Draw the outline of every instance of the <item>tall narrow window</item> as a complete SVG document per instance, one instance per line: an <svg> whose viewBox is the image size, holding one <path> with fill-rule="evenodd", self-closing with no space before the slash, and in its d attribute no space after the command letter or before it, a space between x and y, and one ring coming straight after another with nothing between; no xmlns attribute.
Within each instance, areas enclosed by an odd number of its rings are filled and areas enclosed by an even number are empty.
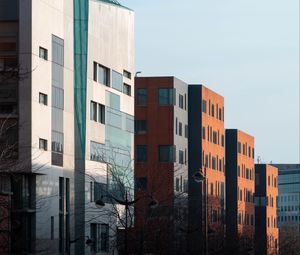
<svg viewBox="0 0 300 255"><path fill-rule="evenodd" d="M105 106L101 104L98 104L98 122L103 123L101 124L105 124Z"/></svg>
<svg viewBox="0 0 300 255"><path fill-rule="evenodd" d="M182 110L184 107L184 99L183 95L180 95L179 93L179 106Z"/></svg>
<svg viewBox="0 0 300 255"><path fill-rule="evenodd" d="M39 57L45 60L48 60L48 50L42 47L39 47Z"/></svg>
<svg viewBox="0 0 300 255"><path fill-rule="evenodd" d="M136 90L136 101L137 105L147 105L148 97L147 89L145 88L140 88Z"/></svg>
<svg viewBox="0 0 300 255"><path fill-rule="evenodd" d="M202 100L202 111L203 113L207 113L207 104L206 100Z"/></svg>
<svg viewBox="0 0 300 255"><path fill-rule="evenodd" d="M112 73L112 88L113 88L119 91L123 91L123 78L122 74L119 73L113 70Z"/></svg>
<svg viewBox="0 0 300 255"><path fill-rule="evenodd" d="M110 86L110 69L104 66L98 64L97 74L98 82L106 86Z"/></svg>
<svg viewBox="0 0 300 255"><path fill-rule="evenodd" d="M179 122L178 130L179 136L182 136L182 124L183 123Z"/></svg>
<svg viewBox="0 0 300 255"><path fill-rule="evenodd" d="M40 92L39 95L39 103L45 105L49 104L48 103L48 99L46 94Z"/></svg>
<svg viewBox="0 0 300 255"><path fill-rule="evenodd" d="M90 119L94 121L97 121L97 103L92 101L91 100L90 109Z"/></svg>
<svg viewBox="0 0 300 255"><path fill-rule="evenodd" d="M136 149L137 153L136 156L137 154L137 162L146 162L147 160L147 145L137 145Z"/></svg>
<svg viewBox="0 0 300 255"><path fill-rule="evenodd" d="M54 216L51 216L51 225L50 230L51 228L50 239L53 240L54 240Z"/></svg>
<svg viewBox="0 0 300 255"><path fill-rule="evenodd" d="M184 164L184 152L181 150L179 150L179 162L180 164Z"/></svg>
<svg viewBox="0 0 300 255"><path fill-rule="evenodd" d="M188 125L185 125L185 138L188 138Z"/></svg>

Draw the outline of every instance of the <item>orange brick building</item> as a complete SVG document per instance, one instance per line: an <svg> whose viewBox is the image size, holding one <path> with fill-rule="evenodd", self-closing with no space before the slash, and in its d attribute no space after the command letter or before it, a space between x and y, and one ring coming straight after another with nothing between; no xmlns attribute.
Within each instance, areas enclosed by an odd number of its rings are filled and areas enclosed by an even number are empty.
<svg viewBox="0 0 300 255"><path fill-rule="evenodd" d="M244 251L254 250L255 217L255 211L254 196L255 188L254 151L254 138L251 136L237 129L227 129L226 132L226 227L227 247L231 254L239 254Z"/></svg>
<svg viewBox="0 0 300 255"><path fill-rule="evenodd" d="M187 84L173 77L136 77L135 82L135 189L135 197L139 200L135 207L135 222L136 236L135 240L139 240L139 248L138 252L168 254L174 254L174 248L178 253L180 249L186 249L184 236L177 236L182 232L177 229L186 225L188 176L187 172L188 168L188 141L187 136L188 128L188 111ZM149 208L149 202L154 199L158 201L158 207L154 209Z"/></svg>
<svg viewBox="0 0 300 255"><path fill-rule="evenodd" d="M256 206L255 211L256 218L255 219L255 249L256 255L274 255L278 254L279 245L279 236L277 224L277 207L278 185L278 169L273 166L265 164L255 164L255 202Z"/></svg>
<svg viewBox="0 0 300 255"><path fill-rule="evenodd" d="M188 93L189 103L189 178L189 223L190 237L189 235L190 246L189 244L191 254L199 254L199 250L205 253L215 253L223 249L224 243L225 182L225 144L224 121L224 98L213 91L202 85L190 85ZM197 183L193 178L194 173L201 169L206 179L201 183Z"/></svg>

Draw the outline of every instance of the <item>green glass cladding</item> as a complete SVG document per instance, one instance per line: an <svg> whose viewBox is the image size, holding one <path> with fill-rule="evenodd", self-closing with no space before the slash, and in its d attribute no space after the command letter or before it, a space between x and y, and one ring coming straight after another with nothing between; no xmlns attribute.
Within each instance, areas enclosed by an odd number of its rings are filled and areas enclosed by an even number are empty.
<svg viewBox="0 0 300 255"><path fill-rule="evenodd" d="M86 133L86 101L87 79L87 64L88 42L88 14L89 0L74 0L74 87L75 119L75 124L78 131L79 139L75 147L80 146L80 155L76 154L81 158L84 159L85 155Z"/></svg>
<svg viewBox="0 0 300 255"><path fill-rule="evenodd" d="M97 1L106 3L117 6L123 8L130 10L131 10L131 9L120 4L118 1L114 0L95 0Z"/></svg>

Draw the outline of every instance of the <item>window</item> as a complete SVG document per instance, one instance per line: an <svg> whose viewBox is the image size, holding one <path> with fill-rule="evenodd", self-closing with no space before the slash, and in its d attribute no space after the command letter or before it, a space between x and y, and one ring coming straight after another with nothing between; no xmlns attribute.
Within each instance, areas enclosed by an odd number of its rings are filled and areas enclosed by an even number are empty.
<svg viewBox="0 0 300 255"><path fill-rule="evenodd" d="M145 120L135 120L135 133L140 134L145 134L147 131L147 121Z"/></svg>
<svg viewBox="0 0 300 255"><path fill-rule="evenodd" d="M219 120L222 120L222 109L220 107L219 112Z"/></svg>
<svg viewBox="0 0 300 255"><path fill-rule="evenodd" d="M175 189L176 191L180 191L180 181L178 177L176 177L175 185Z"/></svg>
<svg viewBox="0 0 300 255"><path fill-rule="evenodd" d="M123 78L122 74L119 73L113 70L112 73L112 88L113 88L119 91L123 91Z"/></svg>
<svg viewBox="0 0 300 255"><path fill-rule="evenodd" d="M123 70L123 76L129 79L131 79L131 73L129 71Z"/></svg>
<svg viewBox="0 0 300 255"><path fill-rule="evenodd" d="M185 138L188 138L188 125L185 125Z"/></svg>
<svg viewBox="0 0 300 255"><path fill-rule="evenodd" d="M50 239L53 240L54 240L54 216L51 216L51 225L50 230L51 228Z"/></svg>
<svg viewBox="0 0 300 255"><path fill-rule="evenodd" d="M48 104L47 95L43 93L40 92L39 95L39 103L42 104L47 105Z"/></svg>
<svg viewBox="0 0 300 255"><path fill-rule="evenodd" d="M184 108L186 111L187 101L187 95L185 93L184 98Z"/></svg>
<svg viewBox="0 0 300 255"><path fill-rule="evenodd" d="M98 104L98 122L104 124L105 124L105 106L101 104Z"/></svg>
<svg viewBox="0 0 300 255"><path fill-rule="evenodd" d="M242 143L238 142L238 153L241 153L241 144Z"/></svg>
<svg viewBox="0 0 300 255"><path fill-rule="evenodd" d="M176 92L175 94L175 89L163 88L159 89L158 90L158 101L160 105L175 105L176 103L175 98Z"/></svg>
<svg viewBox="0 0 300 255"><path fill-rule="evenodd" d="M95 62L94 63L94 72L93 77L94 81L98 81L97 82L102 84L106 86L110 86L110 69Z"/></svg>
<svg viewBox="0 0 300 255"><path fill-rule="evenodd" d="M176 116L175 123L175 133L177 136L178 132L178 119Z"/></svg>
<svg viewBox="0 0 300 255"><path fill-rule="evenodd" d="M63 142L64 138L63 137L63 133L55 131L52 131L52 165L62 166L63 164Z"/></svg>
<svg viewBox="0 0 300 255"><path fill-rule="evenodd" d="M182 136L182 124L183 123L179 122L179 126L178 130L179 132L179 136Z"/></svg>
<svg viewBox="0 0 300 255"><path fill-rule="evenodd" d="M172 145L161 145L160 144L158 152L160 154L158 155L160 163L161 162L175 162L176 157L175 156L175 151L176 151L174 146Z"/></svg>
<svg viewBox="0 0 300 255"><path fill-rule="evenodd" d="M179 162L180 164L184 164L184 152L181 150L179 150Z"/></svg>
<svg viewBox="0 0 300 255"><path fill-rule="evenodd" d="M215 112L214 108L215 110L214 105L215 104L212 104L211 109L211 116L214 117Z"/></svg>
<svg viewBox="0 0 300 255"><path fill-rule="evenodd" d="M139 88L138 90L137 88L136 97L136 101L137 105L147 105L148 95L147 97L148 92L147 94L147 89L145 88Z"/></svg>
<svg viewBox="0 0 300 255"><path fill-rule="evenodd" d="M48 60L48 50L44 48L40 47L39 48L39 57L45 60Z"/></svg>
<svg viewBox="0 0 300 255"><path fill-rule="evenodd" d="M224 147L225 143L225 139L224 135L222 135L221 140L221 146Z"/></svg>
<svg viewBox="0 0 300 255"><path fill-rule="evenodd" d="M205 127L202 127L202 139L206 140L205 139Z"/></svg>
<svg viewBox="0 0 300 255"><path fill-rule="evenodd" d="M215 131L213 131L213 143L216 144L217 144L217 132Z"/></svg>
<svg viewBox="0 0 300 255"><path fill-rule="evenodd" d="M131 96L131 86L125 83L123 85L123 93L129 96Z"/></svg>
<svg viewBox="0 0 300 255"><path fill-rule="evenodd" d="M240 177L240 166L238 164L238 177Z"/></svg>
<svg viewBox="0 0 300 255"><path fill-rule="evenodd" d="M207 113L207 104L206 100L202 100L202 112Z"/></svg>
<svg viewBox="0 0 300 255"><path fill-rule="evenodd" d="M92 246L91 248L93 252L97 253L101 251L104 252L108 252L109 248L109 226L106 224L101 224L91 223L90 228L91 233L90 234L92 241L93 241Z"/></svg>
<svg viewBox="0 0 300 255"><path fill-rule="evenodd" d="M52 106L59 109L64 109L64 90L61 88L57 88L59 87L52 86Z"/></svg>
<svg viewBox="0 0 300 255"><path fill-rule="evenodd" d="M212 157L212 169L216 170L217 165L216 158L214 157Z"/></svg>
<svg viewBox="0 0 300 255"><path fill-rule="evenodd" d="M105 203L109 202L108 201L107 188L107 184L105 183L94 182L94 201L101 200Z"/></svg>
<svg viewBox="0 0 300 255"><path fill-rule="evenodd" d="M137 162L146 162L147 160L147 145L137 145L136 149L137 155Z"/></svg>
<svg viewBox="0 0 300 255"><path fill-rule="evenodd" d="M40 138L39 141L39 149L46 151L47 151L47 140L45 139Z"/></svg>
<svg viewBox="0 0 300 255"><path fill-rule="evenodd" d="M107 157L106 153L107 151L105 145L103 144L98 143L91 141L90 144L90 160L94 161L103 162L107 162Z"/></svg>
<svg viewBox="0 0 300 255"><path fill-rule="evenodd" d="M97 103L92 101L91 100L90 115L90 119L97 122Z"/></svg>
<svg viewBox="0 0 300 255"><path fill-rule="evenodd" d="M182 110L184 107L184 99L183 95L180 95L179 93L179 106Z"/></svg>
<svg viewBox="0 0 300 255"><path fill-rule="evenodd" d="M96 102L91 101L90 108L90 119L96 122L98 121L100 123L105 124L105 106L101 104L97 104Z"/></svg>
<svg viewBox="0 0 300 255"><path fill-rule="evenodd" d="M138 191L143 191L147 190L147 178L145 177L136 177L135 180L135 190Z"/></svg>

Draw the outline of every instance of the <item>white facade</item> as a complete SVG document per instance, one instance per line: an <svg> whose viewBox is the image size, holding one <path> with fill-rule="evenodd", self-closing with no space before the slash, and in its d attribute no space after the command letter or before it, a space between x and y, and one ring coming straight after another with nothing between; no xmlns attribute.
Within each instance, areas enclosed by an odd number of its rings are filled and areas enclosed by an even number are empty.
<svg viewBox="0 0 300 255"><path fill-rule="evenodd" d="M133 95L134 83L134 12L112 1L89 0L87 72L86 91L85 167L82 171L86 185L84 192L85 201L83 201L85 221L81 236L76 236L75 229L76 212L75 208L76 190L74 186L75 180L75 124L74 120L76 108L74 100L74 67L75 63L74 54L74 5L76 1L72 0L21 0L19 4L19 65L23 68L30 71L27 77L19 81L19 155L20 161L30 161L30 166L34 181L32 195L36 209L32 211L31 235L32 246L28 250L40 254L67 254L70 246L71 254L75 253L75 244L91 238L90 224L107 224L111 232L115 226L115 218L110 217L108 204L103 210L95 208L94 190L95 182L106 184L108 179L107 174L107 162L97 162L97 158L91 159L91 141L108 147L112 144L116 147L123 146L122 133L126 134L126 143L129 159L133 159L133 129L134 101ZM94 79L95 73L94 69L95 63L108 69L109 83L107 87ZM96 121L92 120L91 101L103 106L105 111L104 123L99 122L99 107ZM94 252L92 247L85 246L85 254L104 254L114 247L103 249L100 238L99 245ZM116 113L121 113L121 126L119 127L108 119L110 107ZM118 72L117 79L119 90L113 88L113 71ZM119 109L115 109L110 101L112 97L119 102ZM53 146L56 150L56 163L53 162ZM41 101L41 96L47 96L47 104ZM47 148L41 148L41 142L46 141ZM120 137L109 138L119 131ZM58 140L62 137L62 144L54 139L57 134ZM57 41L58 45L55 52L53 47ZM47 58L42 54L47 52Z"/></svg>

